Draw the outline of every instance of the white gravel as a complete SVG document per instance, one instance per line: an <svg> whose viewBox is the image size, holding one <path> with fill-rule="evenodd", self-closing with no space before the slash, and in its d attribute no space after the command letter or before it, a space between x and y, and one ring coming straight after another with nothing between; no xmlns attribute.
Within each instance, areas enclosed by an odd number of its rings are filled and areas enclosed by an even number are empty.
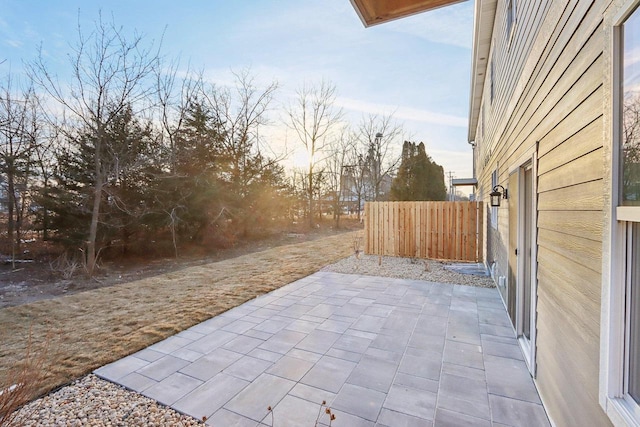
<svg viewBox="0 0 640 427"><path fill-rule="evenodd" d="M493 280L488 276L481 276L461 273L449 270L454 263L430 260L383 256L380 260L378 255L367 255L361 254L357 256L353 255L323 268L322 271L328 271L349 274L358 274L416 280L466 285L480 287L495 287Z"/></svg>
<svg viewBox="0 0 640 427"><path fill-rule="evenodd" d="M17 426L68 426L72 427L101 426L198 426L203 424L194 418L179 413L148 398L90 374L58 390L32 402L24 407L19 411L13 424Z"/></svg>

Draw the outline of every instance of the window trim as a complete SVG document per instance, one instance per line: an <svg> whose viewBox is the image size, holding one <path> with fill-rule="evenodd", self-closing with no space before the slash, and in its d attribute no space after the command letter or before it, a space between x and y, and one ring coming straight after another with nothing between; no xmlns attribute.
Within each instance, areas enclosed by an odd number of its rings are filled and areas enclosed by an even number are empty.
<svg viewBox="0 0 640 427"><path fill-rule="evenodd" d="M616 216L619 221L640 222L640 207L636 206L616 206ZM618 159L619 161L619 157L617 155Z"/></svg>
<svg viewBox="0 0 640 427"><path fill-rule="evenodd" d="M640 8L640 0L626 0L611 20L611 77L610 81L611 105L611 174L610 193L612 197L608 215L610 223L609 237L605 242L605 247L608 251L608 259L603 258L603 275L601 319L600 396L600 403L614 425L640 425L640 405L628 401L625 397L625 381L626 348L628 341L626 312L627 288L626 276L627 256L628 222L640 222L640 207L619 205L621 186L620 145L621 129L619 125L621 118L621 99L622 51L622 26L628 18Z"/></svg>

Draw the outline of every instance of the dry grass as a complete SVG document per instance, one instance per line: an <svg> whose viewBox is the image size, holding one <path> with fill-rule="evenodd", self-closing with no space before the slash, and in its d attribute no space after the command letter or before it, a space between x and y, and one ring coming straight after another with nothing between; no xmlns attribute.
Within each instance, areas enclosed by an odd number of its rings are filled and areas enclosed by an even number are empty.
<svg viewBox="0 0 640 427"><path fill-rule="evenodd" d="M20 359L7 374L0 386L0 426L13 426L22 424L22 419L16 410L28 402L37 391L38 387L46 378L46 371L44 367L48 357L48 349L49 337L45 338L44 343L38 348L34 347L32 337L32 332L30 328L26 344L25 352Z"/></svg>
<svg viewBox="0 0 640 427"><path fill-rule="evenodd" d="M302 243L279 247L197 267L192 267L155 277L63 297L0 310L0 387L28 351L30 331L34 348L47 343L50 351L44 367L47 375L32 398L87 373L100 366L130 354L248 300L315 272L320 268L352 253L355 231Z"/></svg>

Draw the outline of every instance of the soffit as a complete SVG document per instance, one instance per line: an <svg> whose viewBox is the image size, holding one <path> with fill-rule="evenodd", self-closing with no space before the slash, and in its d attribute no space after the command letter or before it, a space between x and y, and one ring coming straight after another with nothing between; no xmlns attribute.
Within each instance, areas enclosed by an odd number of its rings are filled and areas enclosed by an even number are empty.
<svg viewBox="0 0 640 427"><path fill-rule="evenodd" d="M367 27L426 11L445 6L461 2L467 0L350 0L363 23Z"/></svg>
<svg viewBox="0 0 640 427"><path fill-rule="evenodd" d="M489 59L497 2L497 0L476 0L474 19L474 31L471 76L470 107L468 138L469 142L474 141L476 136L476 132L484 88Z"/></svg>

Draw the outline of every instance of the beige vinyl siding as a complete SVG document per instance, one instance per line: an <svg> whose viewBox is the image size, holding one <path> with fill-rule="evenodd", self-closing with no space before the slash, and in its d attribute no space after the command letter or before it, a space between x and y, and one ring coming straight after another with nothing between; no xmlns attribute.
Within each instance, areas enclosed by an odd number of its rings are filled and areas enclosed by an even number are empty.
<svg viewBox="0 0 640 427"><path fill-rule="evenodd" d="M517 13L518 17L514 29L514 35L506 36L506 21L502 26L499 36L495 37L498 47L495 51L496 79L496 100L492 107L492 111L495 115L499 115L508 109L508 95L514 91L517 80L507 77L520 75L530 52L541 22L548 8L549 1L521 1L516 1ZM490 137L496 137L493 133Z"/></svg>
<svg viewBox="0 0 640 427"><path fill-rule="evenodd" d="M548 211L540 211L538 215L538 228L560 232L597 241L603 233L603 218L601 212L592 210L582 211Z"/></svg>
<svg viewBox="0 0 640 427"><path fill-rule="evenodd" d="M483 128L479 134L477 158L480 197L487 201L492 190L491 175L494 169L499 168L498 183L506 187L508 177L503 166L503 160L496 156L497 149L504 150L501 146L502 142L497 135L497 121L507 113L509 100L507 95L515 90L518 78L522 73L538 33L541 23L551 4L551 0L517 0L516 5L517 17L512 35L506 36L506 5L504 1L499 2L493 38L494 42L491 54L495 69L494 82L495 97L493 102L489 102L490 75L486 76L484 99L481 113L485 118L481 120ZM508 206L504 202L498 210L498 221L497 232L487 233L485 254L488 263L507 257L506 241L502 241L501 236L508 237ZM498 262L496 272L498 276L507 276L507 264ZM487 224L489 224L491 207L487 204Z"/></svg>
<svg viewBox="0 0 640 427"><path fill-rule="evenodd" d="M550 0L537 1L529 0L517 0L517 19L512 36L508 37L504 32L506 28L504 17L506 6L504 1L500 1L498 6L497 21L494 28L493 43L491 58L495 65L495 100L490 104L488 100L488 93L489 81L485 83L484 107L486 111L485 124L483 143L480 149L479 157L483 158L491 152L495 152L495 147L501 142L501 130L499 123L505 115L509 114L509 106L511 95L517 90L518 80L522 74L526 63L529 57L540 28L540 24L546 14L550 4Z"/></svg>
<svg viewBox="0 0 640 427"><path fill-rule="evenodd" d="M605 159L603 152L603 76L607 67L604 55L603 11L606 5L603 1L579 0L552 2L518 1L518 26L509 44L498 42L504 35L500 32L503 2L499 2L492 55L496 64L495 76L496 96L485 118L484 138L477 150L478 178L484 191L482 197L487 198L492 170L499 166L499 183L506 185L509 173L531 152L537 151L537 207L537 263L538 295L537 316L536 383L551 418L559 426L588 425L608 426L610 422L598 404L600 310ZM497 232L488 227L493 254L487 254L487 259L497 258L500 270L506 272L509 212L507 206L501 206ZM489 102L485 89L484 103Z"/></svg>
<svg viewBox="0 0 640 427"><path fill-rule="evenodd" d="M589 153L583 155L575 159L571 160L572 165L568 163L553 170L545 174L541 174L539 178L539 185L545 192L568 187L590 181L600 180L604 171L603 168L602 147ZM573 169L576 173L567 173L567 168ZM574 143L573 146L579 145Z"/></svg>
<svg viewBox="0 0 640 427"><path fill-rule="evenodd" d="M552 192L548 192L538 195L538 207L539 211L597 211L603 207L602 183L598 181L594 181L560 189Z"/></svg>
<svg viewBox="0 0 640 427"><path fill-rule="evenodd" d="M578 107L576 114L572 113L549 134L543 138L539 147L539 155L548 157L540 166L539 173L544 174L564 165L569 160L577 159L589 150L595 151L602 148L601 137L603 132L601 116L598 116L582 127L582 121L591 120L591 116L585 119L592 111L584 111L585 109ZM593 108L602 102L602 92L600 88L581 105ZM569 139L581 141L581 144L565 144Z"/></svg>

